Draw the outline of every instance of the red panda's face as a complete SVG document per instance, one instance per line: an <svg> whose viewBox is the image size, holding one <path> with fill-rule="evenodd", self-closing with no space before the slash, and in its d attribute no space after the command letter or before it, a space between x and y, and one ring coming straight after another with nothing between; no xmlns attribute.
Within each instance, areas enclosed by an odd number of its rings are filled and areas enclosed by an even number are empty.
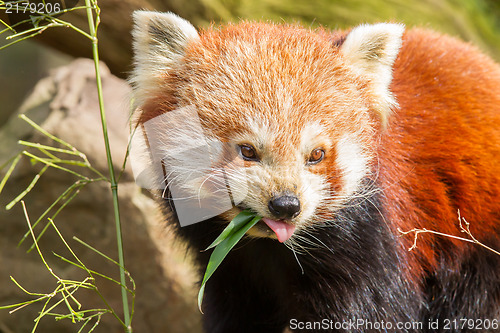
<svg viewBox="0 0 500 333"><path fill-rule="evenodd" d="M178 120L179 126L157 127L155 131L162 132L157 142L170 142L169 147L159 148L166 154L178 153L167 167L165 176L170 184L178 184L185 196L197 198L198 201L223 202L219 195L229 193L230 206L218 213L229 221L243 209L250 209L262 217L264 222L251 229L250 235L275 237L284 241L308 228L321 225L356 193L363 178L369 174L373 160L374 137L387 110L393 102L391 94L374 85L379 78L368 79L363 73L364 67L357 68L352 63L361 62L349 48L355 48L358 40L344 42L346 49L345 53L324 34L295 28L257 24L244 24L219 30L208 31L192 39L185 47L167 72L158 71L159 78L156 87L151 86L151 97L139 94L144 113L139 121L146 123L156 115L174 113L180 110L191 110ZM138 69L135 81L140 89L141 73ZM154 31L157 35L153 42L157 43L162 34ZM366 67L377 67L370 63Z"/></svg>
<svg viewBox="0 0 500 333"><path fill-rule="evenodd" d="M227 149L233 149L237 154L225 167L227 180L235 197L240 197L241 201L235 208L223 214L229 221L242 209L249 208L265 218L273 220L283 220L295 227L296 234L302 229L317 225L321 225L354 194L361 181L368 173L371 160L371 154L362 143L358 142L358 138L345 133L339 138L331 137L332 129L318 121L312 120L302 124L293 122L276 125L264 120L254 118L245 120L247 128L243 131L228 138ZM276 236L262 223L251 230L250 234L256 236ZM294 127L293 132L283 134L283 129ZM276 234L280 240L287 239L286 235Z"/></svg>
<svg viewBox="0 0 500 333"><path fill-rule="evenodd" d="M287 36L277 27L272 31L228 31L224 37L220 32L202 35L200 42L189 48L176 79L182 82L176 93L182 106L192 105L197 110L205 135L224 144L218 156L213 156L214 166L224 167L226 172L222 175L218 170L205 176L207 180L194 186L205 186L207 194L228 182L231 186L232 195L241 199L234 208L222 214L230 221L241 209L249 208L261 216L274 220L284 220L298 229L320 223L352 195L369 170L374 123L370 114L363 85L344 63L337 49L331 47L330 42L308 32L298 30L295 35ZM250 234L262 236L275 234L263 225L251 230Z"/></svg>

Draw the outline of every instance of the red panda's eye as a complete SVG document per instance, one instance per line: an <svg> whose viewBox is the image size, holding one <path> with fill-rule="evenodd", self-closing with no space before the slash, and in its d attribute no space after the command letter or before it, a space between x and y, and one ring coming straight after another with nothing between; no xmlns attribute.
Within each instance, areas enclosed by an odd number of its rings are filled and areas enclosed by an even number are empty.
<svg viewBox="0 0 500 333"><path fill-rule="evenodd" d="M250 161L257 161L259 160L256 152L254 147L250 145L244 144L243 145L239 145L240 154L242 155L243 159Z"/></svg>
<svg viewBox="0 0 500 333"><path fill-rule="evenodd" d="M307 164L312 165L312 164L316 164L322 161L325 155L325 153L323 149L317 148L318 149L314 149L309 156L309 158Z"/></svg>

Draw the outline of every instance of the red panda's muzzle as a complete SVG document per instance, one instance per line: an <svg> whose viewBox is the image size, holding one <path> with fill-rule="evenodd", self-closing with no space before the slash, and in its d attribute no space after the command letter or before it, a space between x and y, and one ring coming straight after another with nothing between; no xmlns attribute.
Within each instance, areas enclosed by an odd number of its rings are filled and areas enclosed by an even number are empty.
<svg viewBox="0 0 500 333"><path fill-rule="evenodd" d="M295 230L295 225L290 224L283 220L274 220L269 218L263 217L262 220L268 227L274 231L278 239L278 241L282 243L289 239L293 234Z"/></svg>

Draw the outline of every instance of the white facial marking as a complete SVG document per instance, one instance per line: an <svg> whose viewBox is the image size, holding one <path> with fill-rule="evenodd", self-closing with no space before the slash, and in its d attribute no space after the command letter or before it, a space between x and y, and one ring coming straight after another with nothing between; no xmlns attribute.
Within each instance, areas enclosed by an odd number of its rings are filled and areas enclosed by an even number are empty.
<svg viewBox="0 0 500 333"><path fill-rule="evenodd" d="M237 138L242 141L246 141L251 144L255 146L259 151L263 148L271 146L274 140L273 132L270 127L267 121L265 121L254 119L247 119L247 127L249 130L249 134Z"/></svg>
<svg viewBox="0 0 500 333"><path fill-rule="evenodd" d="M312 122L305 125L302 131L300 145L302 154L308 156L313 150L317 148L321 148L325 149L331 145L331 141L329 137L325 133L326 131L324 126L318 122Z"/></svg>
<svg viewBox="0 0 500 333"><path fill-rule="evenodd" d="M327 191L328 185L323 176L318 175L310 172L306 170L302 170L300 177L302 186L298 189L301 193L301 199L302 213L301 211L302 220L305 221L309 220L315 213L316 209L327 196L328 195Z"/></svg>
<svg viewBox="0 0 500 333"><path fill-rule="evenodd" d="M358 188L361 181L368 173L368 163L369 159L364 152L361 145L347 135L346 135L336 144L337 154L336 162L342 172L343 186L343 195L352 195Z"/></svg>

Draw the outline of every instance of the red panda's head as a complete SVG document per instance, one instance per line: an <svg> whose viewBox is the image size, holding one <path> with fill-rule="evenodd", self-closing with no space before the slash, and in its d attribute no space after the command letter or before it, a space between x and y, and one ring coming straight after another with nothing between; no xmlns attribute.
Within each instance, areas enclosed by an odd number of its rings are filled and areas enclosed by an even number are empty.
<svg viewBox="0 0 500 333"><path fill-rule="evenodd" d="M403 26L395 24L363 25L348 33L333 36L322 30L314 31L293 26L245 23L207 30L199 34L191 24L175 15L152 12L136 12L134 33L135 67L132 78L138 112L137 121L146 135L147 146L164 164L150 175L174 191L173 199L192 201L184 207L187 213L196 215L190 223L218 214L230 221L241 209L250 209L262 216L264 222L251 229L250 235L276 237L282 242L312 226L321 225L358 191L362 181L372 170L376 132L385 126L389 115L396 103L389 89L392 76L392 67L401 43ZM193 213L192 205L205 208L206 215Z"/></svg>

